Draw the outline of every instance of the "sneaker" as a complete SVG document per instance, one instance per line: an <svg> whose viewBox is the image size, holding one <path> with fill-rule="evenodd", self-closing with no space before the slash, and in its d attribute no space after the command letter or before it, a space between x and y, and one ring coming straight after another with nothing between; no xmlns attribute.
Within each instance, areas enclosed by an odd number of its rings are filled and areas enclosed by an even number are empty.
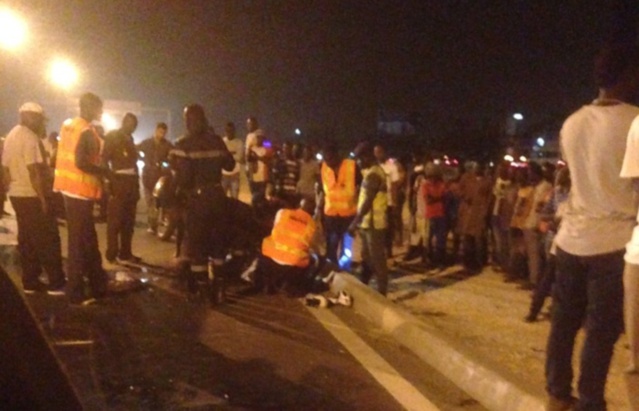
<svg viewBox="0 0 639 411"><path fill-rule="evenodd" d="M330 301L323 296L319 295L311 294L307 294L305 298L304 299L305 305L311 307L323 308L327 308L331 303Z"/></svg>
<svg viewBox="0 0 639 411"><path fill-rule="evenodd" d="M74 301L69 302L72 306L83 307L93 305L97 303L97 299L93 298L85 298L84 300Z"/></svg>
<svg viewBox="0 0 639 411"><path fill-rule="evenodd" d="M40 283L33 286L24 286L23 288L23 292L27 295L31 295L36 293L43 292L46 290L46 285L42 283Z"/></svg>
<svg viewBox="0 0 639 411"><path fill-rule="evenodd" d="M65 294L65 289L63 285L62 287L61 287L54 289L47 290L47 294L51 296L64 296Z"/></svg>
<svg viewBox="0 0 639 411"><path fill-rule="evenodd" d="M342 290L338 293L337 297L331 298L329 298L329 300L332 304L337 305L342 305L348 307L352 306L352 299L350 295L346 292Z"/></svg>

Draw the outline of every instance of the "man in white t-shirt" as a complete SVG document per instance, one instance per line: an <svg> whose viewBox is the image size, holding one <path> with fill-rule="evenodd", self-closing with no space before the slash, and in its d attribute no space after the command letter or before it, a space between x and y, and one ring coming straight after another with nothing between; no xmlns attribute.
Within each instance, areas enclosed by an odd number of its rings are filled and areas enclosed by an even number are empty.
<svg viewBox="0 0 639 411"><path fill-rule="evenodd" d="M45 153L39 134L44 133L44 116L42 107L35 103L25 103L19 110L20 124L14 127L6 138L2 155L3 174L8 191L8 195L15 212L18 226L18 248L21 258L23 290L27 294L46 290L51 295L64 295L65 277L62 266L61 244L56 220L52 212L52 208L48 201L47 191L52 189L45 184L48 166L44 161ZM43 268L50 279L47 287L38 280Z"/></svg>
<svg viewBox="0 0 639 411"><path fill-rule="evenodd" d="M235 159L235 168L231 171L223 170L222 185L226 194L235 199L239 198L240 176L240 164L244 164L244 144L240 139L236 138L236 132L234 122L227 122L225 129L225 135L223 138L224 143Z"/></svg>
<svg viewBox="0 0 639 411"><path fill-rule="evenodd" d="M631 237L637 211L631 181L619 177L626 148L626 140L632 121L639 113L639 107L626 103L634 100L639 94L639 49L633 45L612 45L602 51L596 61L595 71L599 94L597 99L573 113L564 123L560 135L561 150L570 170L572 185L563 220L555 241L557 248L556 281L554 285L552 323L547 347L546 376L549 398L548 410L597 410L606 410L605 385L615 343L623 330L623 279L625 245ZM579 400L571 396L573 375L572 359L576 334L585 323L586 334L581 355L578 385Z"/></svg>
<svg viewBox="0 0 639 411"><path fill-rule="evenodd" d="M626 246L625 263L626 261L623 280L624 284L625 320L625 332L629 342L630 354L630 358L629 365L627 369L628 373L639 373L639 225L634 227L630 242ZM631 179L635 192L639 194L639 116L632 123L628 137L623 165L620 176L624 178ZM639 221L639 214L636 219Z"/></svg>
<svg viewBox="0 0 639 411"><path fill-rule="evenodd" d="M376 159L386 174L386 181L388 189L388 193L387 197L388 201L387 216L388 228L386 234L386 239L385 243L388 258L392 256L393 239L397 230L403 229L401 219L401 211L398 206L398 195L401 179L399 169L396 160L389 158L384 147L378 144L374 148L374 154Z"/></svg>

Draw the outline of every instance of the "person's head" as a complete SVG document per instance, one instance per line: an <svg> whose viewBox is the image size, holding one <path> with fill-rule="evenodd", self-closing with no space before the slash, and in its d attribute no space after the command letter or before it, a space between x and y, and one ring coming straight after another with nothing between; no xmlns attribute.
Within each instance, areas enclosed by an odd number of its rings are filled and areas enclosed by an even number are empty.
<svg viewBox="0 0 639 411"><path fill-rule="evenodd" d="M39 136L41 135L44 130L45 124L45 120L43 108L38 104L33 102L29 102L24 104L20 107L19 112L20 124L30 129Z"/></svg>
<svg viewBox="0 0 639 411"><path fill-rule="evenodd" d="M300 202L300 208L304 211L311 215L313 215L316 207L316 204L314 199L315 198L304 196Z"/></svg>
<svg viewBox="0 0 639 411"><path fill-rule="evenodd" d="M54 132L49 133L48 138L47 138L53 147L56 147L58 144L59 133L54 131Z"/></svg>
<svg viewBox="0 0 639 411"><path fill-rule="evenodd" d="M227 122L225 126L225 134L227 138L231 140L235 138L236 130L235 131L235 126L233 122Z"/></svg>
<svg viewBox="0 0 639 411"><path fill-rule="evenodd" d="M372 145L368 142L362 142L355 148L354 153L356 160L358 164L361 169L366 169L372 166L378 162L377 157L374 149Z"/></svg>
<svg viewBox="0 0 639 411"><path fill-rule="evenodd" d="M81 96L79 101L80 111L80 116L89 122L101 119L103 111L103 103L101 99L96 95L92 93L86 93Z"/></svg>
<svg viewBox="0 0 639 411"><path fill-rule="evenodd" d="M290 142L284 142L282 146L282 153L283 157L287 159L291 159L293 158L293 154L292 145Z"/></svg>
<svg viewBox="0 0 639 411"><path fill-rule="evenodd" d="M202 106L198 104L189 104L184 109L184 119L186 128L189 135L200 135L208 130L208 122L206 117L205 112Z"/></svg>
<svg viewBox="0 0 639 411"><path fill-rule="evenodd" d="M341 162L341 157L340 159L338 147L334 142L329 142L323 147L322 153L323 161L330 167L334 168L338 167Z"/></svg>
<svg viewBox="0 0 639 411"><path fill-rule="evenodd" d="M253 132L257 130L259 127L258 120L254 117L249 117L246 122L247 128L247 129L249 132Z"/></svg>
<svg viewBox="0 0 639 411"><path fill-rule="evenodd" d="M136 116L132 113L128 112L124 116L122 121L121 130L125 133L129 135L134 133L137 128L138 122L138 120Z"/></svg>
<svg viewBox="0 0 639 411"><path fill-rule="evenodd" d="M502 179L503 180L510 180L512 177L511 167L511 163L507 161L504 160L499 164L497 172L498 177Z"/></svg>
<svg viewBox="0 0 639 411"><path fill-rule="evenodd" d="M374 155L378 162L382 162L386 161L387 157L386 151L384 147L379 144L374 146Z"/></svg>
<svg viewBox="0 0 639 411"><path fill-rule="evenodd" d="M607 92L605 97L618 99L627 102L633 102L639 94L639 47L633 43L617 43L607 45L601 49L595 59L595 79L597 87L601 90Z"/></svg>
<svg viewBox="0 0 639 411"><path fill-rule="evenodd" d="M305 161L309 161L313 159L315 154L313 148L309 145L305 145L302 149L302 159Z"/></svg>
<svg viewBox="0 0 639 411"><path fill-rule="evenodd" d="M556 167L553 163L546 161L542 166L542 173L543 177L547 182L552 183L553 183L555 175Z"/></svg>
<svg viewBox="0 0 639 411"><path fill-rule="evenodd" d="M158 123L157 123L154 134L154 138L159 141L165 138L168 131L168 127L166 123L162 122Z"/></svg>
<svg viewBox="0 0 639 411"><path fill-rule="evenodd" d="M535 185L539 183L543 178L543 171L542 166L535 162L530 162L528 165L528 180L530 184Z"/></svg>

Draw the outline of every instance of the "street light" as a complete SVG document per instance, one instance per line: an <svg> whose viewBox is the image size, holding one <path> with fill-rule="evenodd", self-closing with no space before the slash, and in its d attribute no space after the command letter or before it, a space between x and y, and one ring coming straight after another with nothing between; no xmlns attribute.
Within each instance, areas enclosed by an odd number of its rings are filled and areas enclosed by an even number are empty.
<svg viewBox="0 0 639 411"><path fill-rule="evenodd" d="M77 82L79 76L77 70L73 64L68 61L64 60L56 60L51 64L50 69L50 78L53 84L64 89L68 89Z"/></svg>
<svg viewBox="0 0 639 411"><path fill-rule="evenodd" d="M294 131L297 136L301 135L301 130L298 128L296 128L295 131Z"/></svg>
<svg viewBox="0 0 639 411"><path fill-rule="evenodd" d="M514 113L513 115L513 119L518 120L516 121L520 121L524 119L524 118L523 114L519 113Z"/></svg>
<svg viewBox="0 0 639 411"><path fill-rule="evenodd" d="M10 50L14 50L21 46L25 42L27 35L27 26L23 19L13 12L7 9L0 9L0 47Z"/></svg>

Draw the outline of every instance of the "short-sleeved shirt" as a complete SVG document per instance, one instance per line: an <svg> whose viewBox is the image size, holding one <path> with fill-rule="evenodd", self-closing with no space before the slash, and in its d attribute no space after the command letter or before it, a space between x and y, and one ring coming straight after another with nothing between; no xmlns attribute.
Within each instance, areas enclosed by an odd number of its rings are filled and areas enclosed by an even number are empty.
<svg viewBox="0 0 639 411"><path fill-rule="evenodd" d="M400 181L400 176L398 167L395 160L388 158L384 163L380 163L380 165L384 171L387 177L388 196L388 206L394 206L394 199L391 193L391 189L392 183L396 183L396 182Z"/></svg>
<svg viewBox="0 0 639 411"><path fill-rule="evenodd" d="M5 139L2 157L2 166L8 168L11 176L11 180L8 192L8 195L12 197L37 197L37 194L31 183L27 166L38 163L44 163L40 145L40 140L34 132L25 126L19 125L12 129Z"/></svg>
<svg viewBox="0 0 639 411"><path fill-rule="evenodd" d="M222 174L228 176L233 175L237 175L240 171L240 163L242 163L245 155L244 150L244 143L238 138L229 139L226 135L223 140L228 150L230 151L234 158L236 163L234 169L229 172L224 170Z"/></svg>
<svg viewBox="0 0 639 411"><path fill-rule="evenodd" d="M568 165L571 177L571 190L567 201L565 214L555 240L558 247L571 254L581 256L589 256L613 252L624 249L631 236L635 221L637 210L631 181L620 177L631 123L639 113L639 107L623 103L611 105L587 105L575 112L565 121L560 134L561 151Z"/></svg>

